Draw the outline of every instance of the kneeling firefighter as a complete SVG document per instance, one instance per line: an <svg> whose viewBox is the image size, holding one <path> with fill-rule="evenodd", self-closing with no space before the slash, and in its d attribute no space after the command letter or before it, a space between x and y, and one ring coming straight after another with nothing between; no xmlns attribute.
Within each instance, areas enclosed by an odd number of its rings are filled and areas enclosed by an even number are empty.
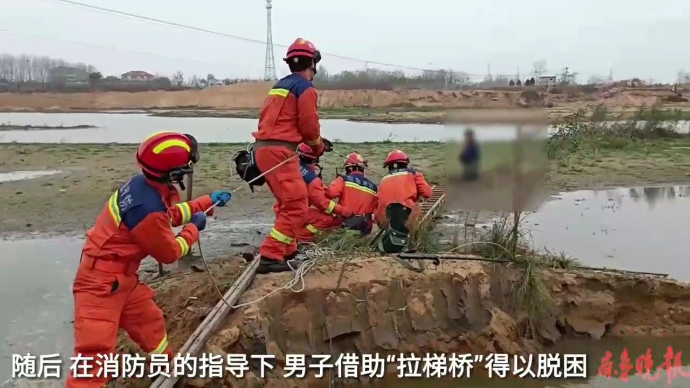
<svg viewBox="0 0 690 388"><path fill-rule="evenodd" d="M302 143L299 147L300 170L303 180L307 187L309 201L310 207L307 213L307 225L298 233L297 238L300 242L307 242L312 241L317 234L328 229L340 226L343 218L346 219L354 215L352 210L328 198L321 176L321 169L319 165L319 156L314 153L310 147ZM318 167L319 171L315 171Z"/></svg>
<svg viewBox="0 0 690 388"><path fill-rule="evenodd" d="M354 152L346 156L343 165L346 173L337 177L327 188L326 195L331 199L338 199L338 203L348 209L352 210L355 215L343 221L343 226L345 228L359 231L366 235L370 233L373 225L373 213L376 211L378 186L364 176L364 171L367 166L367 161L359 154Z"/></svg>
<svg viewBox="0 0 690 388"><path fill-rule="evenodd" d="M307 215L309 204L307 188L300 172L300 165L295 153L300 143L305 143L314 155L320 156L331 149L331 143L321 137L320 125L317 107L317 93L312 83L321 55L312 43L304 39L299 38L289 46L285 60L292 73L278 81L269 92L262 106L257 131L252 133L255 140L251 151L239 155L235 160L238 171L248 183L252 176L256 178L266 174L253 184L260 186L265 182L276 199L274 226L260 247L261 261L256 272L263 273L291 271L300 264L296 259L297 245L296 236L307 224Z"/></svg>
<svg viewBox="0 0 690 388"><path fill-rule="evenodd" d="M432 194L432 188L426 181L423 175L409 166L410 161L407 155L401 150L394 150L388 154L383 166L388 168L388 174L381 179L377 195L378 201L376 216L376 221L380 228L386 231L386 236L396 238L400 241L393 241L394 245L405 245L410 241L406 239L420 214L418 203L420 198L430 198ZM382 248L386 253L392 253L386 248Z"/></svg>
<svg viewBox="0 0 690 388"><path fill-rule="evenodd" d="M139 146L136 156L142 174L133 177L113 193L98 217L94 226L86 234L86 239L73 287L75 306L74 331L75 340L74 354L92 358L90 374L95 377L75 378L71 373L67 381L67 387L103 387L111 377L98 373L102 366L96 364L97 356L115 352L118 332L122 328L145 352L173 355L168 343L163 313L154 301L153 291L139 280L137 272L141 261L149 255L161 263L170 264L186 255L207 223L205 211L211 209L213 205L224 206L231 198L231 192L218 190L189 202L178 203L180 198L174 184L179 184L184 190L183 179L199 160L198 143L192 136L171 132L153 134ZM185 225L177 236L170 227Z"/></svg>

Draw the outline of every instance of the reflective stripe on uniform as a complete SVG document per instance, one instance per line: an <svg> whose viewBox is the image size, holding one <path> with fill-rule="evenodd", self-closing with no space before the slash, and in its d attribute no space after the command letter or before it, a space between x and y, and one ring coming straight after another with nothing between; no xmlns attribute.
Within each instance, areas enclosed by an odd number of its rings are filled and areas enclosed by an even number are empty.
<svg viewBox="0 0 690 388"><path fill-rule="evenodd" d="M282 243L287 244L292 244L293 240L293 238L287 236L282 233L273 227L270 233L270 237Z"/></svg>
<svg viewBox="0 0 690 388"><path fill-rule="evenodd" d="M274 88L276 89L271 89L268 94L269 95L274 95L279 96L285 98L288 96L289 92L289 90L280 88Z"/></svg>
<svg viewBox="0 0 690 388"><path fill-rule="evenodd" d="M353 182L345 182L345 186L351 188L367 193L373 195L377 195L376 191L372 190L371 189L357 184Z"/></svg>
<svg viewBox="0 0 690 388"><path fill-rule="evenodd" d="M188 223L191 219L191 206L186 202L178 204L174 205L179 209L182 214L182 219L181 223L183 224Z"/></svg>
<svg viewBox="0 0 690 388"><path fill-rule="evenodd" d="M405 171L401 172L398 172L386 175L380 180L382 181L388 178L397 176L401 176L409 174L409 172Z"/></svg>
<svg viewBox="0 0 690 388"><path fill-rule="evenodd" d="M159 344L154 350L149 353L151 354L162 354L167 349L168 345L168 341L167 334L166 334L163 339Z"/></svg>
<svg viewBox="0 0 690 388"><path fill-rule="evenodd" d="M321 141L321 137L320 137L315 140L311 141L306 141L306 140L303 142L311 146L315 146L321 144L322 140Z"/></svg>
<svg viewBox="0 0 690 388"><path fill-rule="evenodd" d="M334 210L337 204L336 202L332 201L331 200L328 207L325 211L326 214L331 214Z"/></svg>
<svg viewBox="0 0 690 388"><path fill-rule="evenodd" d="M176 241L180 247L181 251L180 258L185 256L189 251L189 246L187 242L183 237L180 236L175 238Z"/></svg>
<svg viewBox="0 0 690 388"><path fill-rule="evenodd" d="M309 223L306 227L310 232L314 234L318 234L320 231L319 229L310 224Z"/></svg>
<svg viewBox="0 0 690 388"><path fill-rule="evenodd" d="M108 205L109 211L113 220L117 226L119 226L122 220L121 218L119 206L118 204L119 190L118 190L111 196L108 202Z"/></svg>
<svg viewBox="0 0 690 388"><path fill-rule="evenodd" d="M162 142L154 147L153 152L155 154L159 154L167 149L174 147L179 147L183 148L188 152L192 151L191 150L190 146L186 143L184 141L175 139L176 140L167 140Z"/></svg>

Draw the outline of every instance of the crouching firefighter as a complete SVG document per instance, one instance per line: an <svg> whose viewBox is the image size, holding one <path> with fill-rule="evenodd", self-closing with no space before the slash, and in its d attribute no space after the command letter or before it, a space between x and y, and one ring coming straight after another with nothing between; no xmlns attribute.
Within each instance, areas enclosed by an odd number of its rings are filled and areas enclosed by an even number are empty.
<svg viewBox="0 0 690 388"><path fill-rule="evenodd" d="M75 306L74 333L75 339L74 354L90 357L90 377L76 379L71 373L67 380L67 387L102 387L113 377L100 373L101 365L97 365L98 356L115 353L118 332L121 328L145 351L152 354L173 354L168 344L163 313L155 304L153 291L145 284L139 281L137 272L141 262L147 255L162 263L171 264L187 254L206 225L206 211L214 205L223 206L232 198L229 192L217 191L188 202L179 203L179 194L173 184L183 185L184 176L192 171L194 164L199 161L198 144L192 136L171 132L153 134L139 146L136 157L143 174L134 176L111 195L92 228L88 230L73 288ZM171 227L185 225L177 235Z"/></svg>
<svg viewBox="0 0 690 388"><path fill-rule="evenodd" d="M362 235L370 234L373 224L373 215L376 209L377 201L377 185L364 176L364 171L367 166L367 162L360 154L353 152L346 157L343 164L346 173L337 177L327 188L326 195L331 199L338 199L338 203L344 207L351 210L355 215L343 221L343 227L352 230L360 231Z"/></svg>
<svg viewBox="0 0 690 388"><path fill-rule="evenodd" d="M313 240L317 234L332 228L338 227L342 224L343 220L353 216L353 212L348 208L343 205L331 200L327 195L321 176L321 168L319 165L319 156L313 153L310 147L302 143L299 147L300 171L307 188L310 207L307 213L307 224L298 232L297 239L301 242L309 242Z"/></svg>
<svg viewBox="0 0 690 388"><path fill-rule="evenodd" d="M409 236L420 213L418 202L420 198L430 198L432 194L432 189L422 174L409 167L410 160L406 154L400 150L394 150L388 154L383 166L388 168L388 173L380 181L377 195L378 199L377 210L375 215L377 224L384 232L383 237L380 241L379 249L387 253L395 253L407 249L409 242Z"/></svg>
<svg viewBox="0 0 690 388"><path fill-rule="evenodd" d="M276 199L275 211L276 219L273 227L260 248L261 261L257 269L258 273L282 272L296 269L299 264L295 259L297 255L297 245L296 236L307 224L307 215L309 204L307 188L300 171L300 166L296 151L300 143L305 143L314 155L321 156L323 152L331 150L331 143L321 137L320 125L317 107L317 93L312 83L321 54L310 41L298 38L288 48L285 60L290 69L291 74L278 81L269 92L261 109L257 131L251 133L255 139L251 152L238 156L251 166L252 173L242 177L249 183L249 176L259 176L264 173L263 179ZM254 185L262 183L257 180Z"/></svg>

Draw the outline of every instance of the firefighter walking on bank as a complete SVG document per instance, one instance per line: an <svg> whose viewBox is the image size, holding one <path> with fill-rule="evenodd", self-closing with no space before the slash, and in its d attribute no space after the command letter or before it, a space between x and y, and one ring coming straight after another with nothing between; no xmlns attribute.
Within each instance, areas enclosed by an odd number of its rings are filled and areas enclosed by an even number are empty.
<svg viewBox="0 0 690 388"><path fill-rule="evenodd" d="M315 156L321 156L324 151L330 151L333 147L326 139L322 139L317 106L317 94L312 82L316 73L316 67L321 58L321 54L312 43L304 39L299 38L288 47L285 61L290 68L291 74L278 81L269 92L262 106L257 131L252 134L255 139L253 149L256 165L260 171L264 172L278 166L264 177L267 184L276 199L275 211L276 219L273 227L260 248L261 261L257 273L283 272L295 269L297 264L290 261L297 256L297 235L308 223L307 215L309 207L307 187L300 171L300 163L295 153L300 143L305 143Z"/></svg>
<svg viewBox="0 0 690 388"><path fill-rule="evenodd" d="M142 173L132 178L112 194L98 217L95 225L88 232L73 287L75 306L74 329L75 342L74 353L88 358L92 368L88 373L94 377L76 378L71 373L67 380L67 387L103 387L110 379L99 372L101 360L97 357L115 353L118 332L121 328L145 351L152 354L173 354L168 343L163 313L154 301L154 294L150 287L139 281L137 272L143 259L150 256L160 263L170 264L185 256L199 239L199 234L206 226L206 212L215 204L223 207L231 198L231 192L218 190L189 202L178 203L180 198L174 184L183 185L184 176L192 171L194 164L199 161L198 144L192 136L171 132L153 134L139 146L136 157ZM171 227L185 225L177 235Z"/></svg>

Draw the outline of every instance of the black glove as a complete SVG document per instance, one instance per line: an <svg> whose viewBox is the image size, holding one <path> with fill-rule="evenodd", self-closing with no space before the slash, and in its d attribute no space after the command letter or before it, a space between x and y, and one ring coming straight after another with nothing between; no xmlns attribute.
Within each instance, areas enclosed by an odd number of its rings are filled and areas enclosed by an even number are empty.
<svg viewBox="0 0 690 388"><path fill-rule="evenodd" d="M329 152L333 151L333 143L327 139L323 138L322 137L322 141L324 145L324 150L325 152Z"/></svg>

